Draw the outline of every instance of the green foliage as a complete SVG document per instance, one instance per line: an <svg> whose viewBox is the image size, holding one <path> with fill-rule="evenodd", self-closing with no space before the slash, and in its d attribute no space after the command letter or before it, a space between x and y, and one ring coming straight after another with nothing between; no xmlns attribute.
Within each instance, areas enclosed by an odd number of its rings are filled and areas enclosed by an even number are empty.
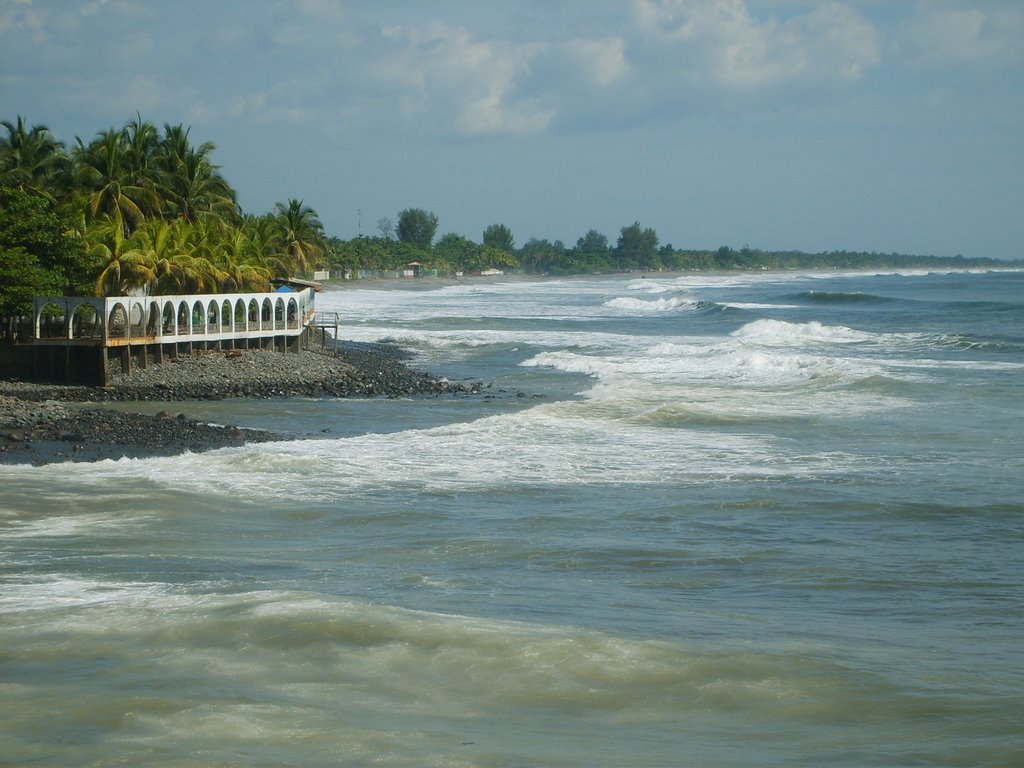
<svg viewBox="0 0 1024 768"><path fill-rule="evenodd" d="M55 204L46 214L60 218L41 225L35 217L44 211L37 206L26 219L25 201L4 200L3 213L10 230L13 221L35 222L36 235L30 242L11 236L1 243L7 250L22 246L40 270L57 271L64 279L49 292L93 293L126 293L213 292L223 290L268 290L272 276L305 275L327 263L326 240L317 213L297 199L277 204L273 213L247 217L237 208L237 195L212 162L213 143L192 144L187 126L164 124L162 132L138 115L119 129L101 130L89 143L79 138L69 154L44 126L28 127L20 116L16 123L2 122L7 136L0 135L0 192L20 192L43 203ZM38 233L61 233L55 243ZM30 268L23 283L36 284ZM28 268L19 254L17 262Z"/></svg>
<svg viewBox="0 0 1024 768"><path fill-rule="evenodd" d="M480 269L489 269L493 268L510 269L514 269L520 267L520 261L514 254L504 249L493 247L485 244L482 248Z"/></svg>
<svg viewBox="0 0 1024 768"><path fill-rule="evenodd" d="M19 116L16 122L2 121L1 125L6 129L7 136L0 138L0 184L26 190L54 199L54 193L62 190L66 185L70 164L62 143L58 142L46 126L39 125L27 128L24 118Z"/></svg>
<svg viewBox="0 0 1024 768"><path fill-rule="evenodd" d="M215 146L211 141L194 148L189 145L188 138L189 129L178 126L165 126L165 140L158 144L153 159L157 174L156 189L162 199L162 207L167 217L180 218L192 223L203 219L214 218L229 221L237 219L238 211L235 192L219 172L219 167L212 164L209 157Z"/></svg>
<svg viewBox="0 0 1024 768"><path fill-rule="evenodd" d="M69 222L57 214L51 201L22 188L0 186L0 246L8 255L8 266L16 262L25 265L26 271L22 279L17 272L11 272L3 282L4 290L17 293L21 284L36 286L37 291L45 288L46 293L60 295L68 291L84 291L91 281L94 265L88 257L85 247ZM39 277L35 269L41 270L45 277Z"/></svg>
<svg viewBox="0 0 1024 768"><path fill-rule="evenodd" d="M657 251L658 239L656 232L650 228L642 229L638 221L622 229L615 250L615 258L618 268L622 270L639 269L655 269L661 266Z"/></svg>
<svg viewBox="0 0 1024 768"><path fill-rule="evenodd" d="M482 252L481 246L456 233L446 233L438 242L434 248L434 260L435 266L440 264L442 269L453 272L478 270Z"/></svg>
<svg viewBox="0 0 1024 768"><path fill-rule="evenodd" d="M532 238L517 251L510 227L496 222L483 231L481 244L450 232L433 245L439 218L427 210L412 207L399 213L397 227L387 217L378 220L379 237L327 238L316 211L297 199L288 199L263 215L246 215L237 206L237 195L213 162L214 143L192 144L188 126L165 124L161 130L138 115L121 127L101 131L88 143L78 137L70 152L44 125L29 126L23 117L0 123L0 305L3 312L25 312L27 295L140 292L155 294L268 289L273 276L306 275L317 268L395 270L417 261L442 274L491 268L520 269L533 274L571 274L639 270L792 269L950 266L988 266L1000 263L990 259L938 259L934 257L852 252L809 254L723 246L715 250L681 250L659 244L656 232L635 222L622 228L614 247L606 236L591 228L570 248L560 241Z"/></svg>
<svg viewBox="0 0 1024 768"><path fill-rule="evenodd" d="M311 276L311 271L325 264L325 240L322 225L315 210L305 206L301 200L289 199L286 204L278 202L275 206L276 214L275 218L277 241L288 265L290 271L293 275L306 277Z"/></svg>
<svg viewBox="0 0 1024 768"><path fill-rule="evenodd" d="M520 250L519 255L521 266L526 272L540 274L554 273L559 271L557 266L565 260L565 246L559 241L553 243L545 239L531 238Z"/></svg>
<svg viewBox="0 0 1024 768"><path fill-rule="evenodd" d="M401 242L411 244L425 251L429 250L435 235L438 224L438 217L430 212L417 208L408 208L399 213L397 229L398 238Z"/></svg>
<svg viewBox="0 0 1024 768"><path fill-rule="evenodd" d="M495 223L490 225L484 230L481 243L485 246L503 251L507 253L513 253L515 249L513 235L511 230L507 225Z"/></svg>
<svg viewBox="0 0 1024 768"><path fill-rule="evenodd" d="M0 246L0 317L25 316L32 315L33 297L60 294L59 276L52 272L41 267L36 257L19 247L10 249Z"/></svg>
<svg viewBox="0 0 1024 768"><path fill-rule="evenodd" d="M605 272L616 268L613 261L613 253L606 236L591 228L585 235L577 240L576 247L569 256L569 260L560 271L567 272Z"/></svg>

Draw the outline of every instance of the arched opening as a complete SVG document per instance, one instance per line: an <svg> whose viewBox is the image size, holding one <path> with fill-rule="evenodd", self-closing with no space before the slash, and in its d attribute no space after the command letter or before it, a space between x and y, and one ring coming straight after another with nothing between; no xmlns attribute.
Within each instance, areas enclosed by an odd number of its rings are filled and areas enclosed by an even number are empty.
<svg viewBox="0 0 1024 768"><path fill-rule="evenodd" d="M269 298L265 298L262 303L261 312L261 329L272 329L272 319L273 307Z"/></svg>
<svg viewBox="0 0 1024 768"><path fill-rule="evenodd" d="M190 314L187 302L181 301L178 306L178 311L177 330L178 334L187 335L191 333Z"/></svg>
<svg viewBox="0 0 1024 768"><path fill-rule="evenodd" d="M112 308L108 317L108 337L113 338L125 338L129 325L129 319L127 310L122 303L116 302Z"/></svg>
<svg viewBox="0 0 1024 768"><path fill-rule="evenodd" d="M140 337L144 335L145 319L144 305L140 302L134 301L129 303L129 337Z"/></svg>
<svg viewBox="0 0 1024 768"><path fill-rule="evenodd" d="M220 321L219 322L220 310L219 303L215 300L211 300L208 305L206 314L207 322L207 330L211 333L215 333L219 331Z"/></svg>
<svg viewBox="0 0 1024 768"><path fill-rule="evenodd" d="M283 328L285 319L285 308L284 301L281 297L276 299L274 311L275 328Z"/></svg>
<svg viewBox="0 0 1024 768"><path fill-rule="evenodd" d="M159 303L153 299L149 305L146 323L146 336L157 336L157 329L160 317Z"/></svg>
<svg viewBox="0 0 1024 768"><path fill-rule="evenodd" d="M293 329L298 328L298 302L293 298L288 300L287 311L287 322L288 328Z"/></svg>
<svg viewBox="0 0 1024 768"><path fill-rule="evenodd" d="M221 309L221 327L222 331L228 332L231 330L232 322L232 306L230 300L224 300Z"/></svg>
<svg viewBox="0 0 1024 768"><path fill-rule="evenodd" d="M235 303L235 311L234 316L235 328L239 330L248 330L246 310L246 306L243 299L238 299Z"/></svg>
<svg viewBox="0 0 1024 768"><path fill-rule="evenodd" d="M247 330L258 330L260 326L259 324L260 316L259 304L256 299L251 299L248 304L248 317Z"/></svg>
<svg viewBox="0 0 1024 768"><path fill-rule="evenodd" d="M174 335L176 332L174 307L172 302L168 301L164 304L162 315L162 331L163 335Z"/></svg>
<svg viewBox="0 0 1024 768"><path fill-rule="evenodd" d="M38 338L44 339L67 338L67 327L64 307L53 302L45 304L41 309L38 320Z"/></svg>
<svg viewBox="0 0 1024 768"><path fill-rule="evenodd" d="M102 322L94 306L90 303L82 303L77 306L72 314L72 339L102 338Z"/></svg>
<svg viewBox="0 0 1024 768"><path fill-rule="evenodd" d="M192 309L192 327L193 333L205 333L206 324L204 304L198 300L194 302Z"/></svg>

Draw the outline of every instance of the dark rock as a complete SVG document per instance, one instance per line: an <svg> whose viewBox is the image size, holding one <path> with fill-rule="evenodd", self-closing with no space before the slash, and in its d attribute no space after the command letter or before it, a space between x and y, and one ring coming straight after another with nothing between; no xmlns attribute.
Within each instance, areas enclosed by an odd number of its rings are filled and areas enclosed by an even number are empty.
<svg viewBox="0 0 1024 768"><path fill-rule="evenodd" d="M168 358L175 365L155 364L126 373L112 371L109 387L45 385L0 380L0 463L47 463L68 458L78 461L177 454L185 450L204 450L247 442L286 439L280 435L237 427L226 428L190 421L183 413L174 418L164 409L154 416L101 409L64 406L63 402L219 400L228 397L267 399L274 397L402 397L479 394L484 386L481 382L455 383L413 369L406 364L410 354L389 343L339 342L336 353L312 351L282 353L268 350L234 350L238 355L213 353ZM61 449L65 443L75 443L70 458Z"/></svg>

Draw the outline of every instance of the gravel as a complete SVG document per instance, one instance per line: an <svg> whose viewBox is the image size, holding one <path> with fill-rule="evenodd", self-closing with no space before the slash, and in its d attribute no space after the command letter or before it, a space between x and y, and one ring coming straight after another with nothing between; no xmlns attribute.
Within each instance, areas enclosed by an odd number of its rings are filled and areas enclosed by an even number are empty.
<svg viewBox="0 0 1024 768"><path fill-rule="evenodd" d="M175 455L188 451L197 452L250 442L262 442L283 438L265 431L202 423L163 411L155 416L94 408L70 408L57 402L34 403L0 394L0 464L30 464L39 465L65 461L92 461L109 458L164 456Z"/></svg>
<svg viewBox="0 0 1024 768"><path fill-rule="evenodd" d="M283 353L267 350L209 351L134 369L127 375L117 371L106 388L43 384L0 380L0 464L28 463L37 465L65 461L89 461L107 458L162 456L203 451L232 445L292 438L258 430L206 424L164 412L154 416L99 408L68 407L63 402L213 400L233 397L256 398L296 397L399 397L481 393L481 382L455 383L409 368L402 350L390 345L341 342L336 353L311 350Z"/></svg>

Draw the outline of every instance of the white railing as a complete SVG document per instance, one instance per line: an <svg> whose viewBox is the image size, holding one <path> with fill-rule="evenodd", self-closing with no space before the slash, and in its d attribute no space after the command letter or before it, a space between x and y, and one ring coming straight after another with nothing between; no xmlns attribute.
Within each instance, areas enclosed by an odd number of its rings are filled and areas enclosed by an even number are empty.
<svg viewBox="0 0 1024 768"><path fill-rule="evenodd" d="M203 340L210 341L278 336L299 336L315 315L315 292L311 287L302 290L285 292L152 296L129 296L100 298L78 297L39 297L34 300L34 339L43 342L65 343L79 341L115 346L124 344L169 343Z"/></svg>

